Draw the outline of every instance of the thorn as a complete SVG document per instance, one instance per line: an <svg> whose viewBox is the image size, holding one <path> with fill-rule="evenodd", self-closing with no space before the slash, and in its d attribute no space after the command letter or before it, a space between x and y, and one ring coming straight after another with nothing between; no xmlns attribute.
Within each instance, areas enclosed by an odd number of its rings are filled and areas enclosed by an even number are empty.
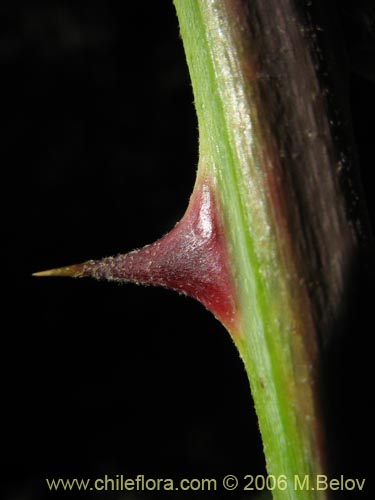
<svg viewBox="0 0 375 500"><path fill-rule="evenodd" d="M187 211L180 221L171 231L155 242L142 248L123 254L98 260L89 260L83 263L34 273L35 277L92 277L100 280L105 279L110 281L125 282L166 287L197 299L225 325L233 330L237 318L237 314L224 230L214 191L209 180L202 177L194 189Z"/></svg>

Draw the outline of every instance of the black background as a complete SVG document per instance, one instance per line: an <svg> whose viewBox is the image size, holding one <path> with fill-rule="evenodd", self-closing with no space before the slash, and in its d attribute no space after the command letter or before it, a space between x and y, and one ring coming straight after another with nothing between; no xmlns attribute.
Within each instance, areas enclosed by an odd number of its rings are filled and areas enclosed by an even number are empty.
<svg viewBox="0 0 375 500"><path fill-rule="evenodd" d="M75 498L79 493L48 493L44 477L101 477L108 475L190 478L265 473L261 444L244 368L225 329L197 302L162 289L121 286L84 280L51 280L31 278L31 272L132 250L154 240L170 229L185 211L194 181L198 152L197 126L190 83L172 2L123 2L122 7L111 1L67 2L56 1L4 2L0 6L1 40L0 44L2 147L1 193L2 215L2 320L1 345L2 412L0 463L6 499ZM366 266L354 286L345 331L327 355L326 406L332 424L329 432L336 473L370 480L371 464L368 459L373 411L371 338L374 332L371 312L374 287ZM348 78L353 127L371 218L375 212L372 197L375 99L372 75L356 69ZM370 50L375 30L369 2L349 2L335 9L342 33L333 29L331 37L342 36L346 55L358 62L356 50L364 45ZM105 498L158 498L157 494L106 493ZM230 498L250 498L239 491L231 493Z"/></svg>

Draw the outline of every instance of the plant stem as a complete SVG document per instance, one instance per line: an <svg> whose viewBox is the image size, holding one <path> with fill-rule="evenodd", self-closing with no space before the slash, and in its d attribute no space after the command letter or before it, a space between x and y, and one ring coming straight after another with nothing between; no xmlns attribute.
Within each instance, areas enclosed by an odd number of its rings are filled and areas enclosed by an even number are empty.
<svg viewBox="0 0 375 500"><path fill-rule="evenodd" d="M287 487L274 490L274 499L326 499L326 491L296 489L295 478L309 477L310 487L314 486L317 475L324 473L324 439L317 390L319 373L320 339L327 335L337 317L347 272L356 243L356 234L350 224L340 176L344 167L338 160L325 108L324 93L320 86L312 47L306 34L305 23L293 0L254 0L250 2L239 0L174 0L192 82L199 125L200 149L198 179L205 174L214 179L226 233L240 321L238 330L230 331L246 367L259 421L268 473L287 480Z"/></svg>

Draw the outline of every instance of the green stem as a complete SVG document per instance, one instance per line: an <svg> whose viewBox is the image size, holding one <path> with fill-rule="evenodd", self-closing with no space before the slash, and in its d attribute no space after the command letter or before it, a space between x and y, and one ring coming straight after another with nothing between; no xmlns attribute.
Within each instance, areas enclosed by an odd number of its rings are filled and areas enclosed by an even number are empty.
<svg viewBox="0 0 375 500"><path fill-rule="evenodd" d="M259 1L247 2L239 0L174 0L193 86L200 133L200 157L198 176L209 175L215 182L227 237L240 321L239 329L231 333L245 364L259 421L268 473L287 480L273 494L276 499L326 499L326 492L297 488L306 476L312 487L316 484L317 475L324 473L324 440L317 391L319 367L319 334L325 334L335 318L355 238L347 223L345 202L337 175L332 140L311 52L292 1L262 2L275 17L267 19ZM284 100L277 113L273 106L279 98ZM280 52L270 55L272 40Z"/></svg>

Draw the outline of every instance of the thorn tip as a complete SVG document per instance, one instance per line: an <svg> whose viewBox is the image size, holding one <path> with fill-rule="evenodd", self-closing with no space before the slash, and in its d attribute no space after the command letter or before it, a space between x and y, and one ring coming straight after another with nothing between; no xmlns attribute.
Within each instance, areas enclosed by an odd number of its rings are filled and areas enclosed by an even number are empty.
<svg viewBox="0 0 375 500"><path fill-rule="evenodd" d="M77 264L75 265L67 266L38 272L32 273L32 276L39 277L80 277L84 275L83 270L83 264Z"/></svg>

